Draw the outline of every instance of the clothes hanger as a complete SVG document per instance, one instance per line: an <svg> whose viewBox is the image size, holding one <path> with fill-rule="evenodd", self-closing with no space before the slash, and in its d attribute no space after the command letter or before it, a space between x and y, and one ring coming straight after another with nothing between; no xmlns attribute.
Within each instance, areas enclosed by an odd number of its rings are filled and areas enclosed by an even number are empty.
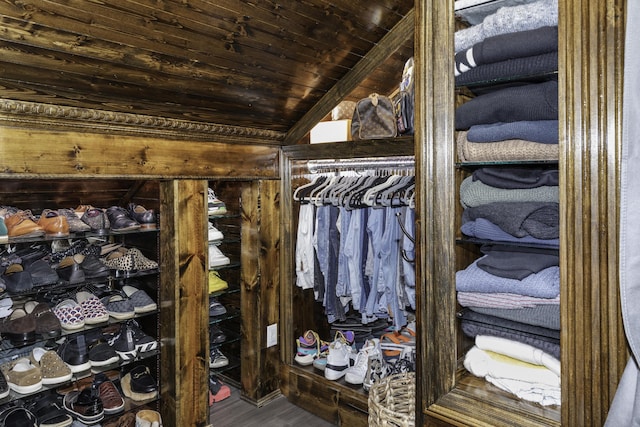
<svg viewBox="0 0 640 427"><path fill-rule="evenodd" d="M299 187L294 191L293 198L295 201L306 202L306 198L311 191L315 188L323 183L328 177L321 175L314 178L314 180L309 183L303 185Z"/></svg>
<svg viewBox="0 0 640 427"><path fill-rule="evenodd" d="M392 186L399 181L403 177L400 175L391 175L386 177L385 181L379 184L368 189L361 198L361 202L368 206L374 206L377 194L384 189Z"/></svg>

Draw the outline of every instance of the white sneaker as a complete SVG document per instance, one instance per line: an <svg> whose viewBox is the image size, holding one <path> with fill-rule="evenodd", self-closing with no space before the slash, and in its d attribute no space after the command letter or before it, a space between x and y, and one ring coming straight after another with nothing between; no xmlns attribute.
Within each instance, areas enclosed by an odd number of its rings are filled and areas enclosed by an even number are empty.
<svg viewBox="0 0 640 427"><path fill-rule="evenodd" d="M325 378L329 380L337 380L343 377L348 368L353 365L356 354L356 350L351 346L339 331L336 335L336 339L330 344L327 357L326 364L324 371Z"/></svg>
<svg viewBox="0 0 640 427"><path fill-rule="evenodd" d="M220 199L218 199L214 192L211 188L208 188L208 215L222 215L227 213L226 206Z"/></svg>
<svg viewBox="0 0 640 427"><path fill-rule="evenodd" d="M224 237L222 233L209 222L208 225L208 241L216 241L223 240Z"/></svg>
<svg viewBox="0 0 640 427"><path fill-rule="evenodd" d="M221 266L226 265L230 263L230 259L221 252L217 246L213 244L209 244L208 256L209 260L209 268Z"/></svg>
<svg viewBox="0 0 640 427"><path fill-rule="evenodd" d="M382 357L382 352L380 348L380 341L376 337L371 339L367 340L357 355L355 360L355 364L347 369L345 373L345 381L351 384L358 385L363 384L364 378L367 376L368 364L370 358L375 358Z"/></svg>

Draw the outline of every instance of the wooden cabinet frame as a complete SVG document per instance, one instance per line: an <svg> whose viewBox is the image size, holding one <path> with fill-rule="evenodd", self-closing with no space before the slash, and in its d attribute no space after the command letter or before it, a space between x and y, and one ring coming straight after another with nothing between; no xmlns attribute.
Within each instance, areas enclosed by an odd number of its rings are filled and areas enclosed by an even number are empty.
<svg viewBox="0 0 640 427"><path fill-rule="evenodd" d="M425 124L416 129L417 222L418 251L417 276L419 281L418 320L419 325L417 389L418 425L533 426L538 425L601 426L604 422L619 379L628 358L619 307L618 286L618 217L624 23L624 0L559 0L559 68L560 126L561 300L562 402L560 414L488 393L470 380L462 380L457 364L461 355L455 354L457 331L455 324L455 241L451 212L455 212L454 199L454 163L453 0L416 1L416 121Z"/></svg>

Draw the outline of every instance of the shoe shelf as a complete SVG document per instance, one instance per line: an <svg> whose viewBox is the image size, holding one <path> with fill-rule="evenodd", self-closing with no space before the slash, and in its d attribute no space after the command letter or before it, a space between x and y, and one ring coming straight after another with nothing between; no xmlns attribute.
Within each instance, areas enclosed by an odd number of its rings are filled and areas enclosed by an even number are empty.
<svg viewBox="0 0 640 427"><path fill-rule="evenodd" d="M214 270L218 271L222 270L238 268L242 265L239 261L233 261L233 260L228 264L218 266L214 266L210 267L210 270Z"/></svg>
<svg viewBox="0 0 640 427"><path fill-rule="evenodd" d="M100 299L119 291L125 299L133 295L125 295L125 285L144 291L155 303L159 304L160 268L145 268L151 262L159 264L159 242L160 230L156 222L148 227L141 223L139 229L125 231L109 230L79 232L62 235L44 235L28 237L10 237L0 244L0 258L18 265L19 269L14 271L29 271L28 256L33 260L44 259L58 276L57 280L46 275L48 282L20 283L21 292L6 290L0 294L0 300L10 298L13 312L23 308L26 302L34 301L48 305L52 312L58 303L68 298L76 300L78 292L87 291ZM30 385L25 393L16 392L16 383L12 381L7 395L0 400L0 411L7 405L24 405L28 408L34 402L55 397L62 407L62 390L70 390L92 385L96 374L105 374L111 379L124 401L124 409L113 413L105 413L102 422L119 417L125 412L150 405L157 410L159 406L160 374L159 309L155 308L144 312L137 312L128 318L117 318L111 315L103 322L84 325L76 329L60 328L48 334L36 334L34 339L31 328L23 341L20 334L12 333L10 338L4 335L11 329L13 319L10 314L0 320L2 339L0 343L0 366L22 358L29 359L35 347L54 351L62 358L62 348L77 337L85 335L85 339L77 342L86 343L87 356L91 348L90 342L108 341L108 347L115 351L111 340L117 341L119 336L128 336L128 322L134 322L142 337L156 342L155 348L132 336L133 343L147 350L120 354L114 363L101 365L99 360L112 361L114 357L91 359L92 366L79 372L73 367L71 377L53 384ZM126 249L136 248L141 256L124 262L126 269L114 268L102 261L110 252L92 253L102 264L96 277L88 277L81 280L66 281L58 270L57 260L80 254L90 256L82 251L91 245L101 246L104 251L106 246L112 245ZM127 396L121 381L127 374L139 366L148 371L147 385L155 383L155 392L149 387L143 393L128 389L131 397ZM144 191L157 203L157 183L149 182ZM47 184L42 179L43 194L48 194L58 183ZM33 365L44 372L46 365L31 361ZM74 268L82 269L82 260L75 260ZM10 366L3 366L3 374L6 379ZM8 258L14 253L20 256L21 260ZM132 261L136 266L136 270L128 268ZM49 202L45 200L37 202L55 204L58 200ZM1 278L6 279L3 265ZM82 273L91 271L88 265ZM136 304L136 310L150 307L141 307ZM106 267L110 268L107 273L102 270ZM113 199L122 200L118 195ZM76 244L82 240L87 243Z"/></svg>
<svg viewBox="0 0 640 427"><path fill-rule="evenodd" d="M239 285L229 284L229 287L225 289L217 291L215 291L209 294L209 297L218 297L224 295L238 293L241 291Z"/></svg>
<svg viewBox="0 0 640 427"><path fill-rule="evenodd" d="M216 324L227 321L233 319L237 319L241 317L241 313L240 310L233 308L227 308L227 312L224 314L209 317L209 324L211 325Z"/></svg>

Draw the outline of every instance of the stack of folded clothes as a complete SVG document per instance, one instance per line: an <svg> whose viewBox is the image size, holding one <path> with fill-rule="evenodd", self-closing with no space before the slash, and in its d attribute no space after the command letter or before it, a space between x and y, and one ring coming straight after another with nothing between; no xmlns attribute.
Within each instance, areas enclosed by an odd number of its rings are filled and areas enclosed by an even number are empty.
<svg viewBox="0 0 640 427"><path fill-rule="evenodd" d="M559 405L561 401L560 378L560 363L558 358L530 345L503 338L482 335L478 335L475 339L475 344L467 353L464 360L464 367L476 376L485 378L489 382L502 389L515 395L522 399L538 403L544 406L551 405Z"/></svg>
<svg viewBox="0 0 640 427"><path fill-rule="evenodd" d="M526 4L499 8L496 12L487 16L479 23L468 28L457 31L455 35L455 77L456 85L465 85L470 83L491 81L508 77L538 75L557 71L558 65L558 5L557 0L539 0Z"/></svg>
<svg viewBox="0 0 640 427"><path fill-rule="evenodd" d="M555 79L540 83L529 83L503 88L476 96L456 109L457 153L460 160L468 162L501 161L558 160L558 84Z"/></svg>
<svg viewBox="0 0 640 427"><path fill-rule="evenodd" d="M480 336L495 337L530 346L556 359L560 358L560 284L558 248L559 237L558 176L557 168L521 167L489 167L479 168L461 183L460 200L463 210L461 231L464 235L485 241L481 248L482 256L456 274L456 286L459 304L464 308L460 313L462 332L475 340ZM478 355L477 349L467 355L473 367L473 355ZM556 402L545 398L543 402Z"/></svg>

